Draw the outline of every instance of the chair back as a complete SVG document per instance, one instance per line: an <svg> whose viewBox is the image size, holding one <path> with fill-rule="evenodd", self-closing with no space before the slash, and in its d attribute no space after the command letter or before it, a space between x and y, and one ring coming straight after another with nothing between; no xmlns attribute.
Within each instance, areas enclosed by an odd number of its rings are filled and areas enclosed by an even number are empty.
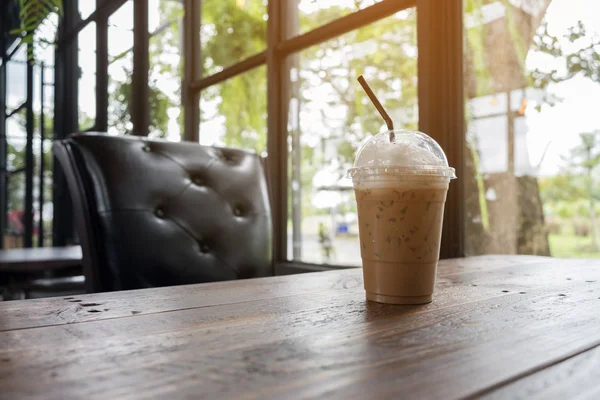
<svg viewBox="0 0 600 400"><path fill-rule="evenodd" d="M84 133L54 143L55 155L65 174L72 200L75 226L83 252L86 291L91 292L142 288L229 280L273 275L271 244L272 229L267 187L260 156L238 149L210 147L188 142L171 142L132 136L111 136L100 133Z"/></svg>

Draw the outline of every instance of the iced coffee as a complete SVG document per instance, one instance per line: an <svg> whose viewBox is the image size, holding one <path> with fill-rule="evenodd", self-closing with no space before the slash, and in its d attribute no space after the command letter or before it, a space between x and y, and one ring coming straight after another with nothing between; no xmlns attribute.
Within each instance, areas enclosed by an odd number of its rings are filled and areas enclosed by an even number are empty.
<svg viewBox="0 0 600 400"><path fill-rule="evenodd" d="M378 302L398 304L419 304L431 302L434 289L436 270L439 256L444 207L450 180L455 177L453 168L449 167L445 156L439 145L427 135L414 131L395 131L391 141L389 132L382 133L370 139L359 152L354 166L349 173L353 180L358 210L360 244L364 281L367 299Z"/></svg>

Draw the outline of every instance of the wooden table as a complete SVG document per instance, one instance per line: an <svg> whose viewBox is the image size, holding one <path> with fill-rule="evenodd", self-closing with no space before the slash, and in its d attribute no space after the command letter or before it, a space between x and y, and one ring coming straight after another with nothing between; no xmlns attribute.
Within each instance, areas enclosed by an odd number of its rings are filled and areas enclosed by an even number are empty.
<svg viewBox="0 0 600 400"><path fill-rule="evenodd" d="M74 246L70 247L54 247L36 248L16 249L0 250L0 272L33 272L66 267L77 266L82 264L82 250L80 246Z"/></svg>
<svg viewBox="0 0 600 400"><path fill-rule="evenodd" d="M220 283L3 303L0 310L0 397L13 399L35 397L47 399L92 398L232 398L241 399L264 398L282 399L303 398L381 399L388 398L575 398L600 399L600 260L563 260L523 256L491 256L441 261L434 303L422 306L390 306L365 302L360 269L356 269Z"/></svg>

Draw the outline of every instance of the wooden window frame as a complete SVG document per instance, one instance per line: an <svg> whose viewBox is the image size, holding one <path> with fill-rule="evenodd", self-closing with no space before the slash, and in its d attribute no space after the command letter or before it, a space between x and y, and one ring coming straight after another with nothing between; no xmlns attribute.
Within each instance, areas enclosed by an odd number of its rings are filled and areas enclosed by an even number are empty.
<svg viewBox="0 0 600 400"><path fill-rule="evenodd" d="M272 0L268 2L267 42L266 49L209 76L201 77L200 38L201 0L183 0L185 13L184 22L184 73L182 85L182 100L185 123L184 140L199 141L199 105L200 91L262 65L267 66L267 150L270 158L267 164L272 203L273 227L273 256L276 264L294 265L296 269L312 270L341 267L333 265L310 266L297 260L288 260L287 251L288 185L287 118L280 100L288 88L288 78L281 75L287 56L375 22L407 8L416 7L417 15L419 128L436 139L446 151L450 164L456 168L458 179L452 183L447 199L441 253L441 258L463 256L464 240L463 201L464 196L462 181L464 140L463 59L463 0L383 0L371 6L340 18L305 33L289 38L284 37L283 28L289 6L296 3L285 0ZM77 34L93 20L97 23L97 107L96 128L106 128L107 106L107 71L106 48L107 40L106 27L108 16L118 9L127 0L104 0L98 4L97 8L86 20L73 22L62 32L57 49L72 47L77 41ZM136 0L136 21L134 30L137 64L134 91L142 93L146 91L147 75L143 69L147 67L147 49L141 49L148 38L143 16L147 11L147 0ZM146 105L137 110L141 116L135 124L147 126L134 129L139 134L147 134L148 109ZM58 136L69 134L66 130L58 132ZM63 121L63 127L71 126L68 121Z"/></svg>
<svg viewBox="0 0 600 400"><path fill-rule="evenodd" d="M268 17L266 49L234 64L213 75L202 77L200 69L200 23L201 1L185 0L185 10L184 29L186 33L184 87L184 108L186 124L186 140L199 141L199 95L201 90L263 65L267 66L267 132L268 172L272 202L273 230L273 258L277 269L284 271L312 271L344 267L345 266L309 264L287 259L288 186L287 114L283 112L281 99L287 90L288 80L282 73L287 56L375 22L408 8L417 7L418 81L419 129L429 134L437 140L445 150L451 165L456 168L459 179L452 182L446 204L441 253L441 258L459 257L464 255L463 187L461 179L463 169L464 127L463 78L463 0L383 0L371 6L335 20L308 32L289 38L284 37L282 29L287 13L286 6L296 3L283 0L269 0L267 9Z"/></svg>

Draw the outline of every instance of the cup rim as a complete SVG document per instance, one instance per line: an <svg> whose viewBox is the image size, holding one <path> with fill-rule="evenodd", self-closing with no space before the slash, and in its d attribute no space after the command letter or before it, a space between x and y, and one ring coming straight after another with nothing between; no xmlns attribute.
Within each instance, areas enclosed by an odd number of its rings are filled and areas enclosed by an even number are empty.
<svg viewBox="0 0 600 400"><path fill-rule="evenodd" d="M413 167L399 166L362 166L360 167L353 167L348 170L347 176L352 179L360 177L391 176L413 176L442 177L448 178L451 180L457 178L454 168L443 166L417 166Z"/></svg>

